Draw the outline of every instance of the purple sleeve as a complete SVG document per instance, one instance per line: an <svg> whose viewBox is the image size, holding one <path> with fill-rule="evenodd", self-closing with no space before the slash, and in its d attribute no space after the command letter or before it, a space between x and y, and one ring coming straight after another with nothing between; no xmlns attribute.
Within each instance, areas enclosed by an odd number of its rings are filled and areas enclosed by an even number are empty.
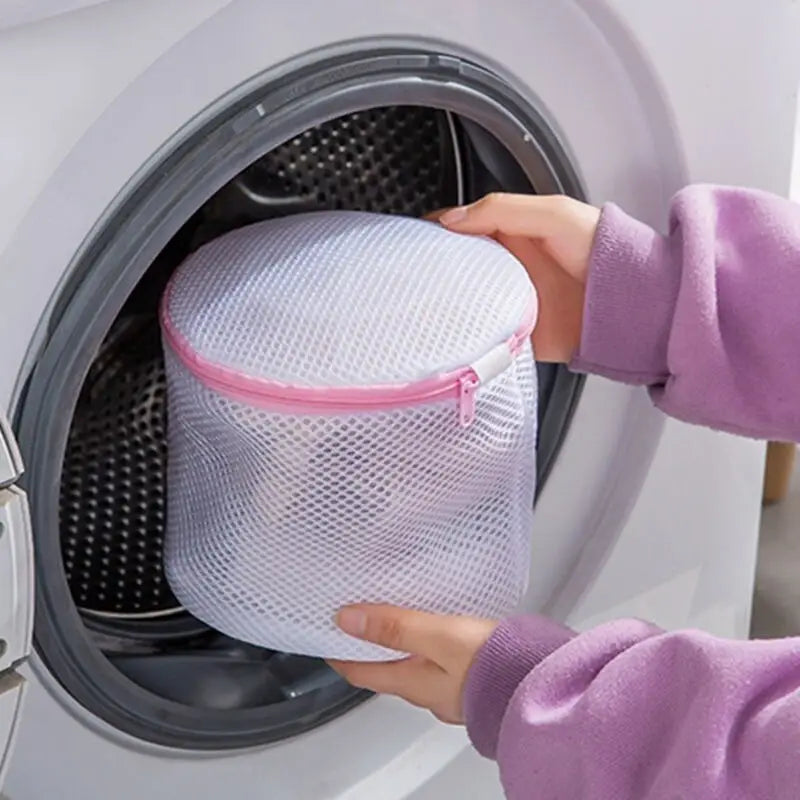
<svg viewBox="0 0 800 800"><path fill-rule="evenodd" d="M800 639L747 642L725 641L697 632L666 633L634 619L614 622L577 636L562 628L564 643L558 646L554 624L534 617L504 621L478 655L465 688L465 708L470 738L482 754L497 759L508 800L527 800L532 797L650 800L673 798L797 800L800 779ZM517 643L521 636L528 673L512 687L503 677L517 669ZM539 661L528 658L532 650L547 651L549 642L557 647Z"/></svg>
<svg viewBox="0 0 800 800"><path fill-rule="evenodd" d="M657 405L666 413L686 421L759 438L800 441L800 206L763 192L724 187L692 186L679 193L672 203L668 236L662 236L610 205L604 207L591 258L581 346L572 368L628 382L647 385Z"/></svg>
<svg viewBox="0 0 800 800"><path fill-rule="evenodd" d="M758 642L725 641L697 632L666 633L639 621L621 620L579 635L535 616L504 621L475 659L465 687L465 711L471 740L482 754L497 759L508 797L590 797L641 800L671 797L796 799L800 780L800 638ZM695 186L682 191L673 201L668 235L662 237L612 205L605 206L593 247L581 346L573 368L648 387L657 405L669 414L688 421L764 438L800 441L800 207L764 193L731 188Z"/></svg>

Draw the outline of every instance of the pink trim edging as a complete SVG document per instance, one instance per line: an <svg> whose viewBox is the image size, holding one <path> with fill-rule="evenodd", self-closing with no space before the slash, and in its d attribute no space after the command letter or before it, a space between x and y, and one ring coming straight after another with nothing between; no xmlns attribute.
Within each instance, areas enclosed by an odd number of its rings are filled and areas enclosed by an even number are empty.
<svg viewBox="0 0 800 800"><path fill-rule="evenodd" d="M214 362L198 354L187 340L174 326L168 308L172 285L170 280L160 305L160 321L165 341L183 364L204 385L235 400L268 409L308 413L343 413L356 410L370 411L417 405L441 399L463 399L466 387L475 384L477 377L469 366L414 382L368 386L338 387L310 387L293 385L249 375ZM536 292L533 288L520 325L507 341L512 358L517 356L535 327L538 308ZM467 417L462 417L462 423L466 424Z"/></svg>

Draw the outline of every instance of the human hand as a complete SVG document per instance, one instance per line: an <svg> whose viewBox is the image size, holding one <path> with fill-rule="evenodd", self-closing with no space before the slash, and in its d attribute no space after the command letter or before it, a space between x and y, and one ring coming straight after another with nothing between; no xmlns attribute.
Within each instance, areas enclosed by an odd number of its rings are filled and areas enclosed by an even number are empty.
<svg viewBox="0 0 800 800"><path fill-rule="evenodd" d="M592 244L600 215L599 209L565 196L514 195L498 193L489 195L470 205L437 212L429 216L455 232L491 236L510 251L525 267L537 291L539 299L539 316L532 338L536 358L540 361L561 363L569 362L579 347L586 285Z"/></svg>
<svg viewBox="0 0 800 800"><path fill-rule="evenodd" d="M488 639L498 623L490 620L431 614L383 605L358 605L345 608L337 615L337 623L343 631L357 638L412 655L407 658L393 662L373 663L330 661L330 666L354 686L397 696L416 706L428 709L441 721L453 724L463 723L463 691L469 669L478 651Z"/></svg>

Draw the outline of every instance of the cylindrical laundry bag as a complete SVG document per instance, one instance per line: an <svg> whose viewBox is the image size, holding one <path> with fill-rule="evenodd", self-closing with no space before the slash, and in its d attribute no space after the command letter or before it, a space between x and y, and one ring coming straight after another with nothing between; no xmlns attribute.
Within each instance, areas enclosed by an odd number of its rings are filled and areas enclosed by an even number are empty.
<svg viewBox="0 0 800 800"><path fill-rule="evenodd" d="M224 634L267 648L328 659L388 660L399 654L346 636L333 623L337 609L353 602L380 602L435 612L499 616L516 608L527 586L535 477L536 375L530 339L537 312L536 294L521 263L492 239L459 235L427 221L355 212L316 212L262 222L221 236L193 253L174 273L160 306L168 389L168 464L165 569L172 591L190 613Z"/></svg>

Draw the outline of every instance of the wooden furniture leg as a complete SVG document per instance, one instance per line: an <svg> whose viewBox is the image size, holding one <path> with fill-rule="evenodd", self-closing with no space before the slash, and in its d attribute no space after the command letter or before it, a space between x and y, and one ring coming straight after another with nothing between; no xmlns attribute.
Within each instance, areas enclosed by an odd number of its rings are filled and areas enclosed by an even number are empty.
<svg viewBox="0 0 800 800"><path fill-rule="evenodd" d="M768 505L782 501L787 494L795 462L797 448L795 444L775 442L768 442L763 494L763 504Z"/></svg>

